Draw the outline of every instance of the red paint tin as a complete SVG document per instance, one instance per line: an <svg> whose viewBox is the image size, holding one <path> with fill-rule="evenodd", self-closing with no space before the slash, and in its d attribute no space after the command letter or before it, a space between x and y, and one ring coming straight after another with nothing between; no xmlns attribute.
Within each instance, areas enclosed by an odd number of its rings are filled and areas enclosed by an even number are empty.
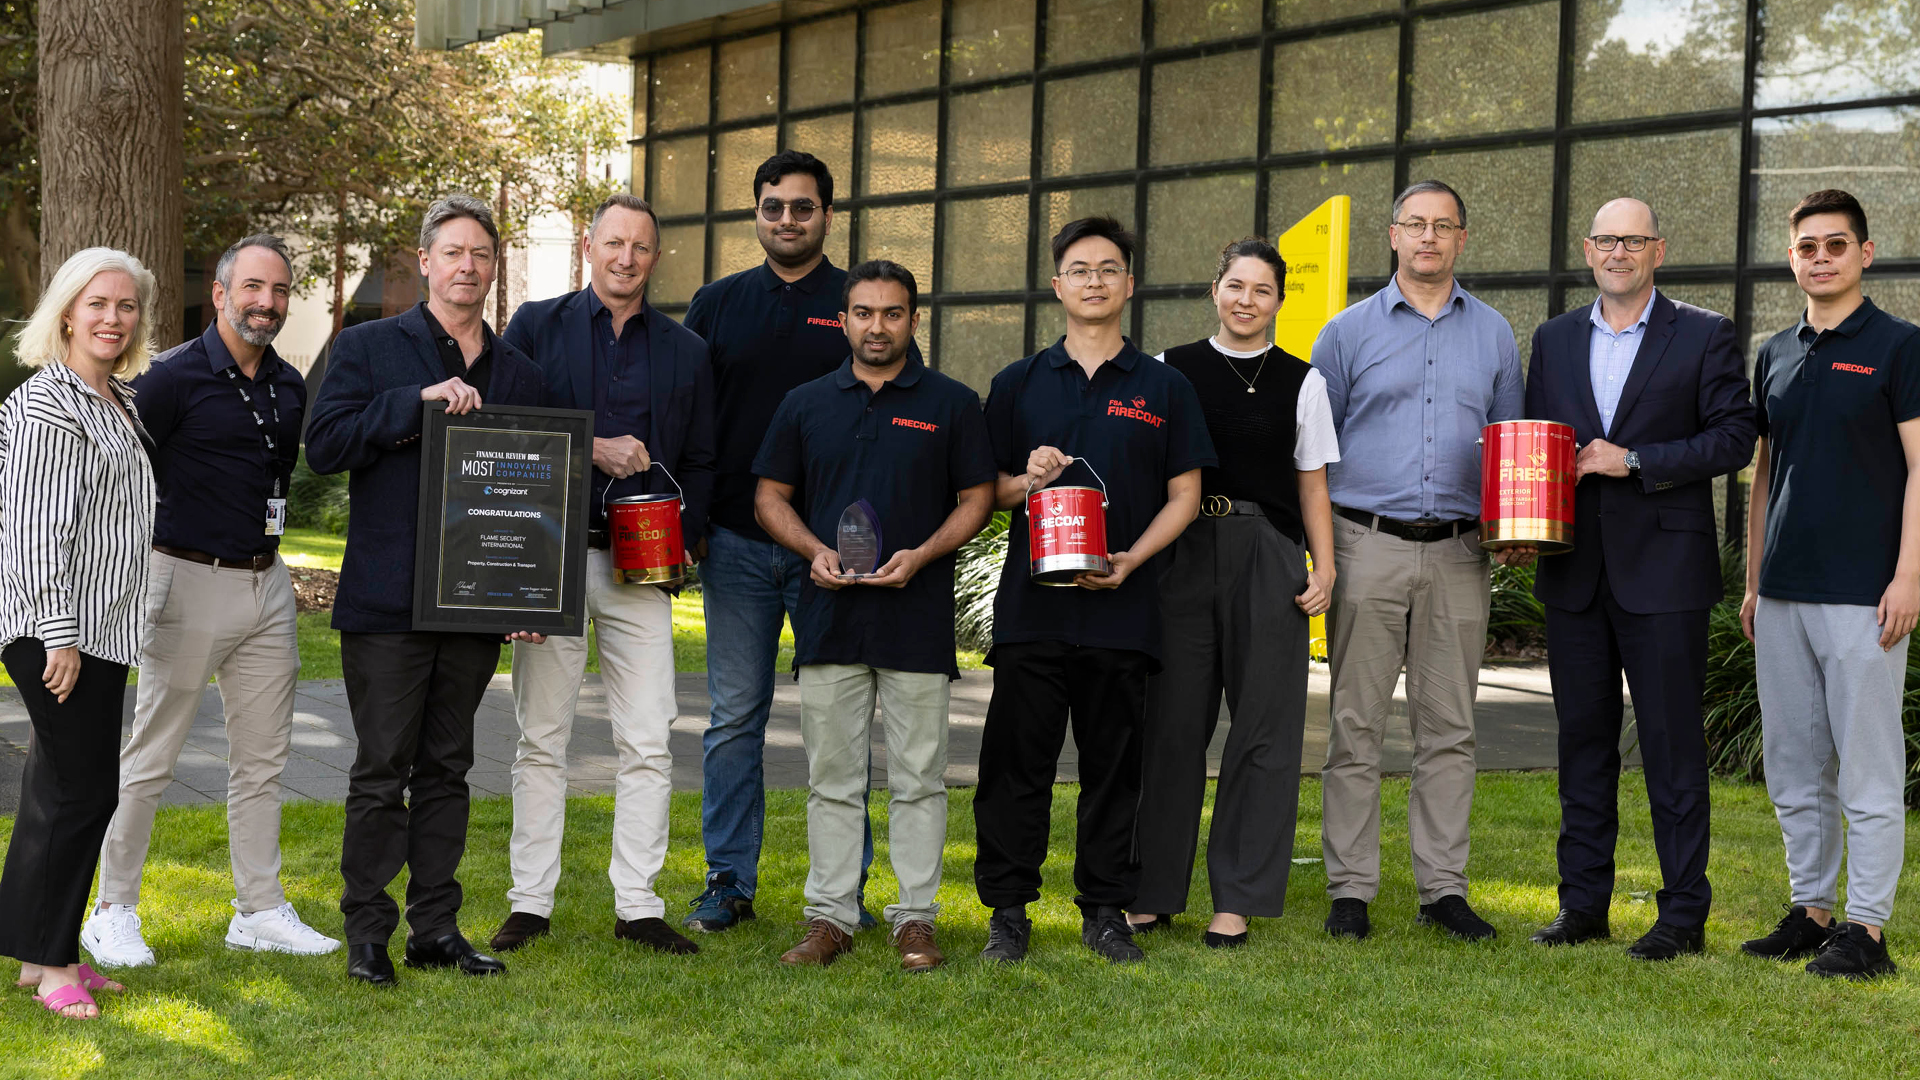
<svg viewBox="0 0 1920 1080"><path fill-rule="evenodd" d="M1573 548L1576 446L1573 428L1564 423L1536 420L1519 420L1489 424L1482 429L1481 548L1491 551L1522 544L1536 545L1541 554L1563 553Z"/></svg>
<svg viewBox="0 0 1920 1080"><path fill-rule="evenodd" d="M1108 573L1111 569L1105 529L1105 492L1098 487L1058 486L1030 492L1027 501L1031 577L1037 584L1071 586L1076 575L1085 572Z"/></svg>

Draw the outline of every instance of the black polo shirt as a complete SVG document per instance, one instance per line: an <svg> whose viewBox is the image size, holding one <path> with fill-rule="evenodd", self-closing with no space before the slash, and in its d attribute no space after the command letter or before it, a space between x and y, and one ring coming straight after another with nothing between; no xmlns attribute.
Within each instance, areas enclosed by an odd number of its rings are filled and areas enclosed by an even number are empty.
<svg viewBox="0 0 1920 1080"><path fill-rule="evenodd" d="M237 561L277 550L279 537L265 535L266 508L277 481L283 498L298 456L306 399L303 376L268 347L251 380L242 374L218 332L217 322L200 336L164 354L133 382L140 419L155 443L154 464L158 490L153 543L202 552L221 559ZM276 447L269 451L265 437L271 437Z"/></svg>
<svg viewBox="0 0 1920 1080"><path fill-rule="evenodd" d="M993 378L986 406L987 425L998 470L1013 475L1024 474L1031 451L1046 444L1087 462L1105 481L1109 494L1106 523L1109 551L1128 550L1166 503L1167 481L1190 470L1219 464L1194 389L1182 373L1139 352L1130 341L1090 379L1066 352L1063 339L1048 349L1006 367ZM1159 651L1157 579L1166 552L1132 572L1118 590L1095 590L1036 585L1030 578L1025 506L1012 511L1008 553L995 603L994 638L996 644L1049 640L1078 645L1141 651L1152 657L1157 671ZM1096 487L1093 476L1076 461L1059 477L1058 484Z"/></svg>
<svg viewBox="0 0 1920 1080"><path fill-rule="evenodd" d="M1804 320L1766 341L1755 359L1754 390L1759 434L1768 440L1769 491L1759 590L1764 597L1800 602L1876 606L1893 577L1898 558L1907 470L1897 424L1920 417L1920 329L1865 301L1836 328L1818 333Z"/></svg>
<svg viewBox="0 0 1920 1080"><path fill-rule="evenodd" d="M490 379L492 371L493 331L482 323L483 348L479 356L469 365L457 340L448 334L428 307L425 301L419 307L434 340L447 378L460 378L479 393L484 404L490 389Z"/></svg>
<svg viewBox="0 0 1920 1080"><path fill-rule="evenodd" d="M875 509L881 535L880 565L898 551L918 546L935 534L957 505L957 492L997 478L978 396L961 382L928 370L912 356L899 375L874 393L854 375L852 358L845 359L836 372L796 388L782 402L753 465L754 475L797 487L796 509L815 536L832 545L843 510L863 498ZM954 650L954 554L926 564L903 588L850 585L834 592L804 581L795 621L795 667L813 664L860 664L903 671L944 673L958 679Z"/></svg>
<svg viewBox="0 0 1920 1080"><path fill-rule="evenodd" d="M628 435L646 443L650 439L652 370L646 322L655 316L643 300L641 310L625 322L617 336L613 331L611 311L589 287L587 291L592 340L594 435L605 439ZM648 473L636 473L620 480L596 470L593 488L596 496L603 492L607 501L647 493ZM606 526L601 497L590 500L590 527L598 529Z"/></svg>
<svg viewBox="0 0 1920 1080"><path fill-rule="evenodd" d="M847 273L825 259L803 278L789 284L764 264L708 283L696 292L683 322L709 345L714 381L717 461L709 520L713 523L756 540L772 542L754 520L754 455L783 399L794 388L835 371L848 356L848 343L838 319Z"/></svg>

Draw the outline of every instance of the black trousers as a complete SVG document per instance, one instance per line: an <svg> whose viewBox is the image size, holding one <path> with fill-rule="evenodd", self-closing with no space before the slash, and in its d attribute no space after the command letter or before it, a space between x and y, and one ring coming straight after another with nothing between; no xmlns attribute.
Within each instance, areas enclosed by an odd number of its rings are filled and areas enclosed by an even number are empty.
<svg viewBox="0 0 1920 1080"><path fill-rule="evenodd" d="M1200 517L1177 538L1160 584L1163 671L1150 680L1138 835L1141 875L1134 911L1164 915L1186 910L1205 792L1208 748L1215 733L1223 692L1231 719L1221 764L1207 848L1207 867L1214 911L1277 918L1284 910L1295 835L1306 706L1309 620L1293 600L1305 586L1306 562L1301 547L1260 517Z"/></svg>
<svg viewBox="0 0 1920 1080"><path fill-rule="evenodd" d="M465 848L469 809L468 772L473 762L473 717L499 661L501 641L477 635L427 632L366 634L341 633L342 668L358 747L347 796L341 866L344 883L341 905L349 944L386 944L399 924L399 910L386 890L404 865L409 871L406 915L411 936L429 940L455 931L463 893L455 875Z"/></svg>
<svg viewBox="0 0 1920 1080"><path fill-rule="evenodd" d="M1140 783L1141 732L1150 659L1145 653L1045 641L995 646L995 681L983 732L975 803L977 846L975 877L979 898L990 907L1023 905L1040 899L1041 867L1047 855L1053 785L1069 722L1077 748L1081 791L1078 799L1075 869L1076 903L1086 910L1101 906L1128 907L1134 900L1139 870L1133 847Z"/></svg>
<svg viewBox="0 0 1920 1080"><path fill-rule="evenodd" d="M47 654L38 638L19 638L6 645L0 656L28 711L32 733L22 781L21 801L0 879L0 954L28 963L62 968L80 961L79 940L103 840L118 803L120 733L128 667L82 653L79 677L65 702L58 702L43 682Z"/></svg>
<svg viewBox="0 0 1920 1080"><path fill-rule="evenodd" d="M1656 895L1659 920L1690 928L1704 925L1712 898L1708 877L1710 810L1707 752L1700 707L1706 668L1708 614L1705 610L1643 615L1626 612L1615 601L1603 571L1593 602L1583 611L1546 608L1550 674L1560 728L1558 750L1562 824L1557 846L1561 907L1598 916L1606 914L1614 886L1618 815L1619 745L1623 720L1622 671L1632 692L1656 849L1664 884Z"/></svg>

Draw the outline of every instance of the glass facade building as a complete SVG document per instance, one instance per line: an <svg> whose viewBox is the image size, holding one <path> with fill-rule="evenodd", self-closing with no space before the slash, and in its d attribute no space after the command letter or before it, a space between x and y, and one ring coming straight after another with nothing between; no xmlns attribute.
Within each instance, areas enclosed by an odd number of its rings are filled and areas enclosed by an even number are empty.
<svg viewBox="0 0 1920 1080"><path fill-rule="evenodd" d="M652 286L657 305L678 312L701 283L754 264L752 169L776 148L802 148L826 160L837 177L831 258L893 257L915 271L924 292L923 345L938 367L973 385L1061 332L1045 241L1063 221L1095 211L1130 221L1141 239L1130 335L1150 350L1198 338L1215 325L1205 289L1219 246L1246 233L1276 234L1335 193L1353 198L1352 297L1383 286L1393 269L1385 234L1393 192L1414 179L1442 178L1465 195L1470 230L1458 277L1511 320L1523 354L1538 323L1595 295L1579 242L1596 207L1627 194L1654 204L1670 247L1659 281L1671 296L1730 314L1751 343L1797 319L1800 303L1785 262L1787 209L1807 190L1846 187L1867 206L1878 251L1868 293L1897 315L1920 317L1920 0L1030 0L895 0L769 4L607 45L628 49L634 68L634 185L657 206L668 256Z"/></svg>

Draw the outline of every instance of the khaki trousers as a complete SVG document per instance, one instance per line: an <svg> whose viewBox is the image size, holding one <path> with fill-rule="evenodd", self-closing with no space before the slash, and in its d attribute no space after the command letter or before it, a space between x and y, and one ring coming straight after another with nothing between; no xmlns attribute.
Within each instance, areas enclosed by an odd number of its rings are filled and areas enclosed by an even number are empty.
<svg viewBox="0 0 1920 1080"><path fill-rule="evenodd" d="M848 933L858 931L860 890L867 825L871 731L877 695L886 732L889 803L889 850L900 893L898 902L887 906L882 916L895 927L909 921L933 922L938 912L936 897L941 878L948 803L944 777L947 760L950 683L945 673L908 672L857 665L820 664L799 667L803 739L809 762L808 830L809 870L805 885L806 919L825 919Z"/></svg>
<svg viewBox="0 0 1920 1080"><path fill-rule="evenodd" d="M295 597L284 561L265 571L207 566L152 551L132 737L120 753L120 799L102 847L100 902L137 905L156 807L169 784L210 677L217 683L223 706L229 753L227 805L230 857L238 910L249 913L277 907L286 900L280 882L281 775L289 756L295 688L299 672Z"/></svg>
<svg viewBox="0 0 1920 1080"><path fill-rule="evenodd" d="M613 584L609 552L588 551L586 610L593 622L612 733L619 757L609 871L617 917L628 921L665 915L664 903L654 891L667 849L673 759L669 750L670 727L677 715L671 597L653 585ZM511 771L514 820L510 851L512 886L507 893L512 911L551 917L560 871L567 788L567 757L577 700L587 660L588 643L585 637L552 637L542 644L515 642L512 679L521 738Z"/></svg>
<svg viewBox="0 0 1920 1080"><path fill-rule="evenodd" d="M1478 548L1478 531L1426 544L1404 540L1335 515L1333 522L1338 572L1328 619L1331 678L1331 719L1327 760L1323 775L1323 849L1330 897L1373 901L1379 887L1380 756L1398 679L1404 666L1414 749L1409 817L1412 862L1420 903L1429 904L1448 894L1466 895L1470 812L1476 771L1473 708L1489 613L1490 561Z"/></svg>

